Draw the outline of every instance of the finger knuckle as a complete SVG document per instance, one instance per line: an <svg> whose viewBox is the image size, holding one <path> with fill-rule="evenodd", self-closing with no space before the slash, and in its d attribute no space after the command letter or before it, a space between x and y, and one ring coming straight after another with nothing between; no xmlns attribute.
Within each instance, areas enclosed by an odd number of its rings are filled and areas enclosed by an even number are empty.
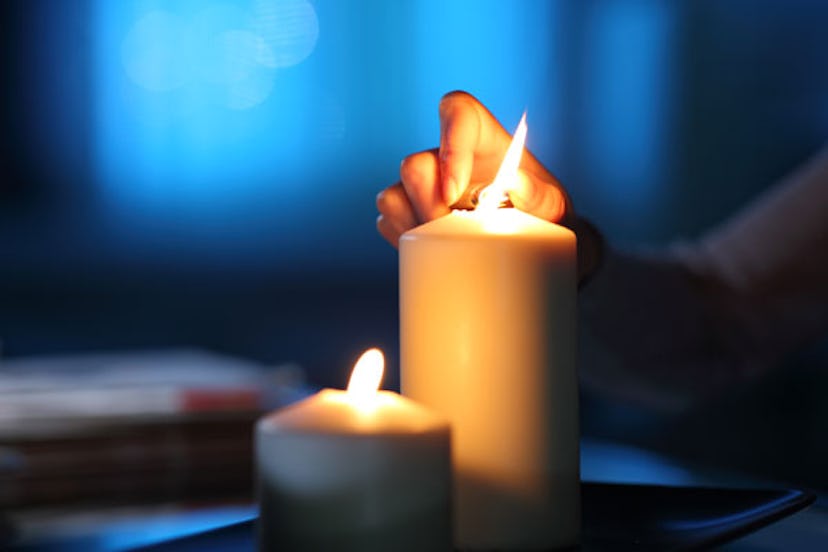
<svg viewBox="0 0 828 552"><path fill-rule="evenodd" d="M390 235L393 231L392 224L386 216L380 215L376 221L376 227L380 234L386 237Z"/></svg>
<svg viewBox="0 0 828 552"><path fill-rule="evenodd" d="M399 238L399 233L395 230L393 226L386 217L380 215L376 221L376 226L379 233L382 237L392 245L396 246Z"/></svg>
<svg viewBox="0 0 828 552"><path fill-rule="evenodd" d="M376 206L379 211L384 211L387 206L388 200L388 195L389 191L388 189L384 189L377 194L375 202Z"/></svg>
<svg viewBox="0 0 828 552"><path fill-rule="evenodd" d="M401 180L405 183L409 183L419 181L422 177L422 170L418 155L412 155L403 159L400 168L400 174Z"/></svg>

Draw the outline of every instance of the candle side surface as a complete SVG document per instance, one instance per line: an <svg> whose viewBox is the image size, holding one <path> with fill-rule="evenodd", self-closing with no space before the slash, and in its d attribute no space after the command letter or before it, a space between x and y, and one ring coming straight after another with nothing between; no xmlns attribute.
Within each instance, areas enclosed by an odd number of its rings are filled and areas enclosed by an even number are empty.
<svg viewBox="0 0 828 552"><path fill-rule="evenodd" d="M324 390L309 399L260 419L254 431L260 512L258 523L259 550L285 552L326 552L332 550L347 552L420 552L424 550L451 551L451 499L450 430L445 420L407 399L391 392L379 392L372 410L359 409L344 391Z"/></svg>
<svg viewBox="0 0 828 552"><path fill-rule="evenodd" d="M450 214L405 233L400 242L401 379L403 393L446 416L452 424L455 479L455 545L464 549L542 549L577 544L580 529L578 395L576 364L576 289L575 235L569 230L513 209L501 209L484 217L474 212Z"/></svg>

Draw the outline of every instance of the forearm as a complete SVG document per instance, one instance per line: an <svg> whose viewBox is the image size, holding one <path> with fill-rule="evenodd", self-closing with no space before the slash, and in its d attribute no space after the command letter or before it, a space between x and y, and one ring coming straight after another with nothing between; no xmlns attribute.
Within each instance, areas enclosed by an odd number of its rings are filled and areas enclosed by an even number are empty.
<svg viewBox="0 0 828 552"><path fill-rule="evenodd" d="M580 301L585 346L582 353L584 380L636 399L648 400L660 392L674 405L721 390L731 383L763 373L789 351L825 333L828 322L828 155L821 156L727 223L698 242L649 256L607 252L602 268L582 290Z"/></svg>
<svg viewBox="0 0 828 552"><path fill-rule="evenodd" d="M582 342L582 378L587 385L601 389L619 397L676 408L722 384L725 374L737 370L735 360L723 361L725 345L719 341L719 332L714 326L718 321L707 297L712 295L705 282L697 278L680 263L665 257L647 257L608 251L601 268L579 294Z"/></svg>

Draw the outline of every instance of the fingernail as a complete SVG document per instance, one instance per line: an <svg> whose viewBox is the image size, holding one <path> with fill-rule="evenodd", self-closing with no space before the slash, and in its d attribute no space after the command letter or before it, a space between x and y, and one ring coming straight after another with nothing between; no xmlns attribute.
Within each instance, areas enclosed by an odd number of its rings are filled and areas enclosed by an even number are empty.
<svg viewBox="0 0 828 552"><path fill-rule="evenodd" d="M454 176L450 176L447 180L444 191L444 197L447 205L451 205L455 203L460 197L462 192L459 181Z"/></svg>

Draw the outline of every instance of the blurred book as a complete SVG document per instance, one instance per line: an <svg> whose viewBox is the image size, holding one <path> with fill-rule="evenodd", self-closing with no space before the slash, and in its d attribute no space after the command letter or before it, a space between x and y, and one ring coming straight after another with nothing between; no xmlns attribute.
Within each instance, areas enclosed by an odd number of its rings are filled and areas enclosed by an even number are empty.
<svg viewBox="0 0 828 552"><path fill-rule="evenodd" d="M220 498L249 495L252 487L252 434L254 421L264 412L294 401L309 394L301 369L294 365L271 367L197 350L164 351L29 358L0 361L0 508L14 508L73 503L127 503Z"/></svg>

